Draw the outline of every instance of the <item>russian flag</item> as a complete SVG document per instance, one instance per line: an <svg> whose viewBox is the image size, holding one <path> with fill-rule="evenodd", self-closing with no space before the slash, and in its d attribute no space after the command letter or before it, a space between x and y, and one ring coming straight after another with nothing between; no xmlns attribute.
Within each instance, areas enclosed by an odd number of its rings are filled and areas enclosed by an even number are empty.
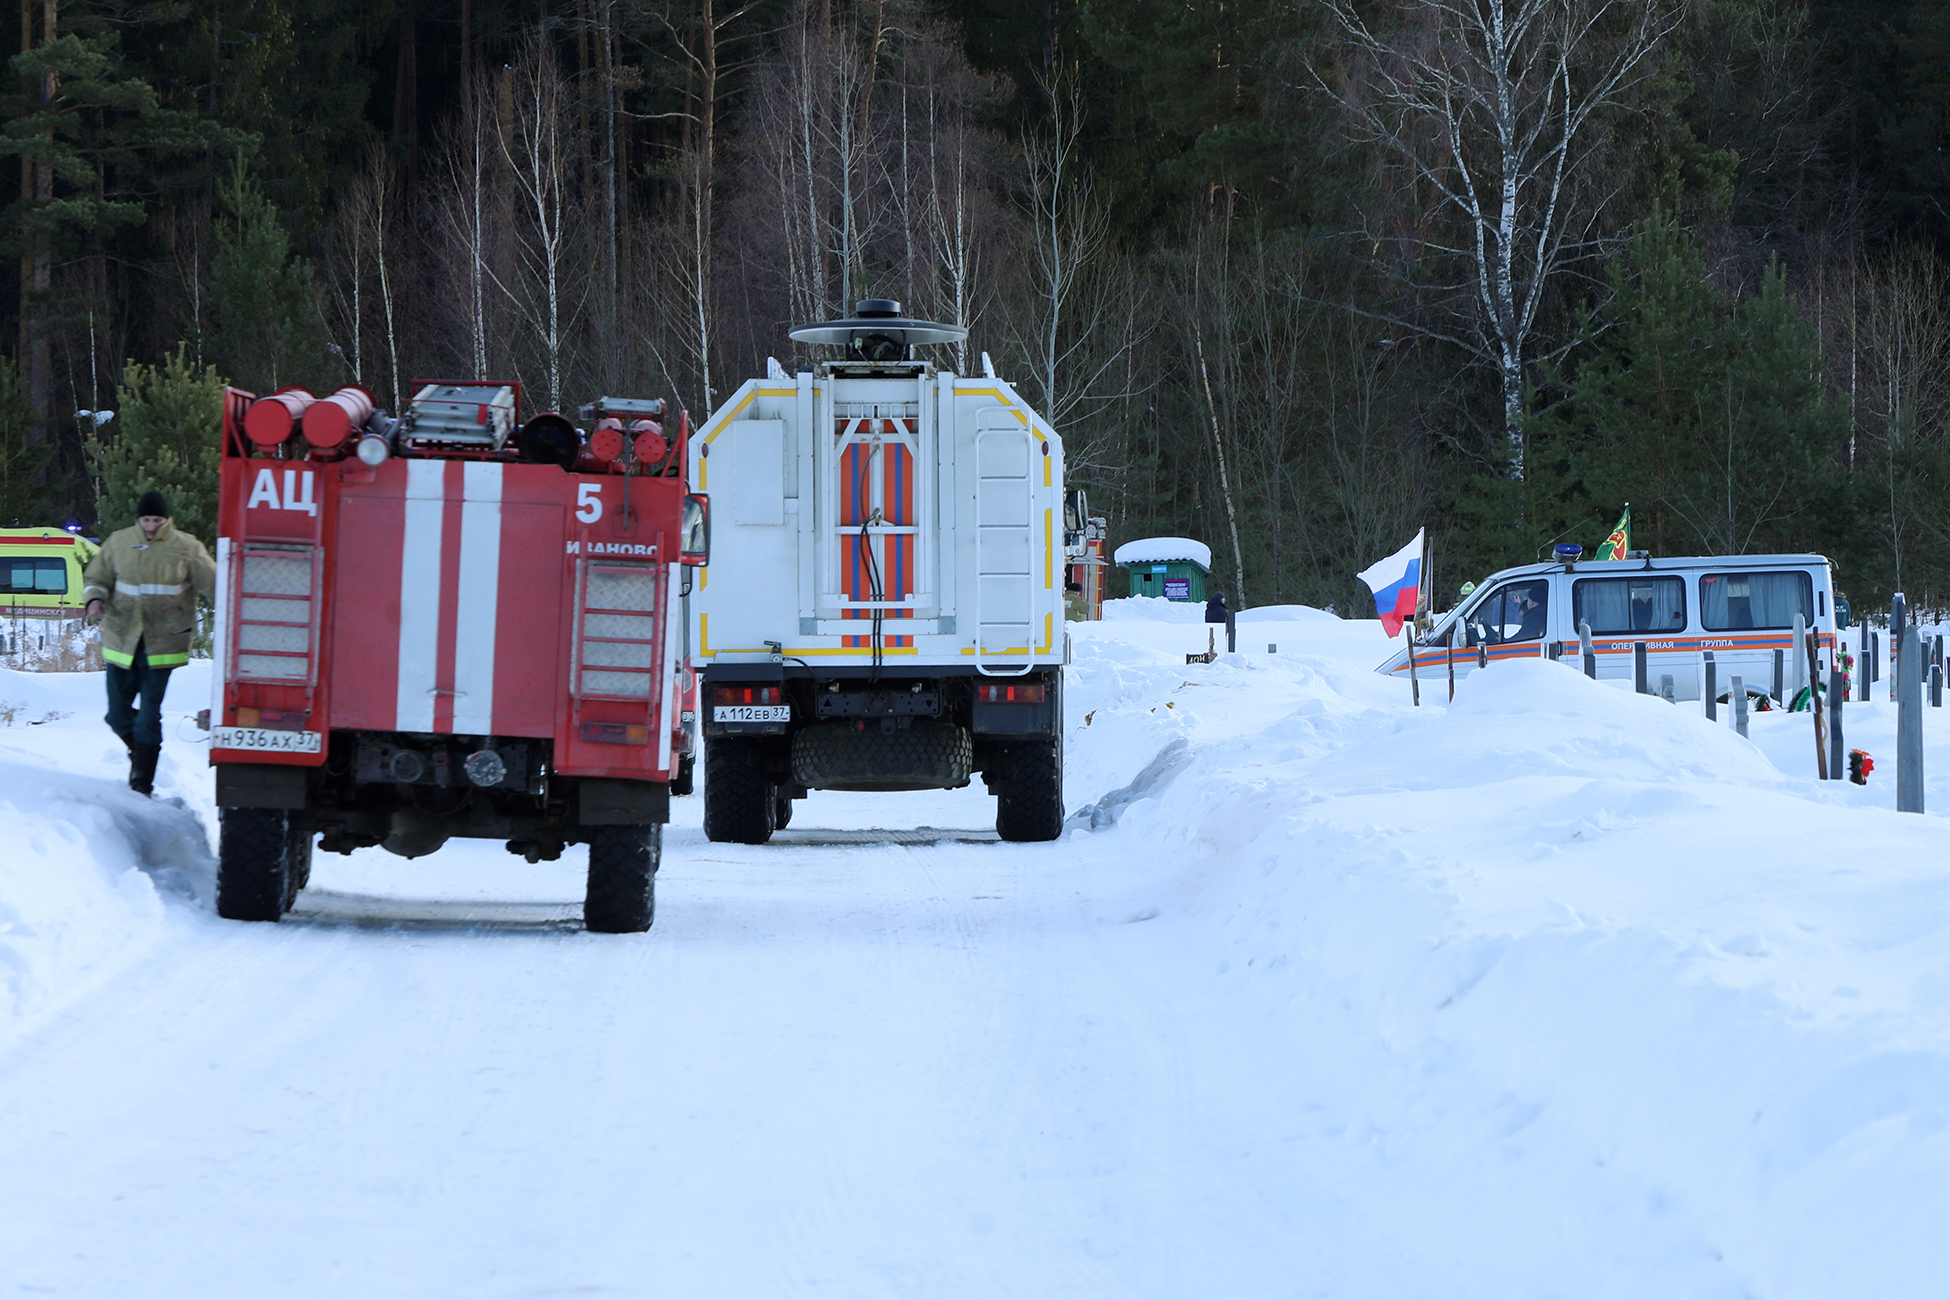
<svg viewBox="0 0 1950 1300"><path fill-rule="evenodd" d="M1413 540L1396 553L1363 571L1358 575L1373 591L1379 617L1386 633L1391 639L1399 635L1404 622L1413 618L1418 606L1425 531L1419 529Z"/></svg>

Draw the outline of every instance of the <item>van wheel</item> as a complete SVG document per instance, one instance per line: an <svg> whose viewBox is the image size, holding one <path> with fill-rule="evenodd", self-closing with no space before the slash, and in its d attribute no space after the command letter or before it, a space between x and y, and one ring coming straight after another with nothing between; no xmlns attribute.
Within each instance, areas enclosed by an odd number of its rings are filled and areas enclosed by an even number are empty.
<svg viewBox="0 0 1950 1300"><path fill-rule="evenodd" d="M288 905L287 816L282 810L250 808L222 808L219 812L220 823L216 907L219 917L247 921L278 921Z"/></svg>
<svg viewBox="0 0 1950 1300"><path fill-rule="evenodd" d="M764 770L764 754L758 742L740 738L718 738L705 741L705 827L707 838L714 842L761 844L769 839L777 823L773 787Z"/></svg>
<svg viewBox="0 0 1950 1300"><path fill-rule="evenodd" d="M1060 748L1057 740L1024 742L1006 745L985 775L997 798L996 829L1001 840L1012 842L1038 842L1054 840L1061 834L1063 815Z"/></svg>
<svg viewBox="0 0 1950 1300"><path fill-rule="evenodd" d="M662 827L661 823L592 827L589 831L589 859L584 912L586 929L598 933L635 933L650 930L654 917L654 881L660 858Z"/></svg>

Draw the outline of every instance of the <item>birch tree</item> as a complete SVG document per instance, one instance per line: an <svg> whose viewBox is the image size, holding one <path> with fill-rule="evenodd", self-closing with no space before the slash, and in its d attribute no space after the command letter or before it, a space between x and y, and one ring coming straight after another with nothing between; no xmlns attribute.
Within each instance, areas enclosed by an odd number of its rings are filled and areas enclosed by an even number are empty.
<svg viewBox="0 0 1950 1300"><path fill-rule="evenodd" d="M401 395L395 286L395 275L400 251L398 247L400 183L391 161L381 149L371 150L365 166L344 193L337 216L336 250L339 266L332 287L350 349L348 360L354 381L390 398L394 411L399 409ZM368 287L378 290L379 332L384 345L388 384L381 385L368 366L365 348Z"/></svg>
<svg viewBox="0 0 1950 1300"><path fill-rule="evenodd" d="M1116 320L1115 303L1098 274L1109 234L1108 210L1080 156L1085 117L1080 92L1072 85L1050 82L1046 87L1050 111L1047 129L1026 135L1022 146L1027 245L1022 269L1027 303L1011 324L1016 350L1027 361L1043 417L1060 430L1083 413L1083 404L1098 394L1100 382L1114 370L1118 349L1103 350L1104 329Z"/></svg>
<svg viewBox="0 0 1950 1300"><path fill-rule="evenodd" d="M512 69L508 112L496 112L496 142L523 215L516 240L520 274L499 274L490 262L483 269L526 316L540 344L546 373L549 408L560 409L566 330L575 305L570 302L571 199L566 186L574 173L575 150L569 126L567 87L545 34L537 31L524 43Z"/></svg>
<svg viewBox="0 0 1950 1300"><path fill-rule="evenodd" d="M1602 167L1608 119L1654 71L1653 54L1678 21L1675 0L1415 0L1387 8L1388 27L1371 20L1372 7L1352 0L1323 0L1353 55L1347 74L1333 78L1316 66L1316 83L1340 99L1361 137L1392 162L1417 218L1405 233L1369 231L1375 247L1392 242L1396 263L1416 281L1433 265L1437 282L1417 287L1451 291L1449 319L1396 321L1446 339L1494 368L1500 389L1502 426L1516 477L1523 476L1524 385L1547 292L1569 266L1596 251L1605 232L1599 225L1621 171Z"/></svg>
<svg viewBox="0 0 1950 1300"><path fill-rule="evenodd" d="M1864 386L1861 414L1880 425L1881 453L1863 464L1869 518L1889 549L1893 588L1914 593L1927 584L1941 600L1946 566L1940 561L1916 564L1917 557L1940 555L1950 534L1950 514L1942 503L1950 455L1946 455L1945 421L1950 415L1950 312L1944 305L1950 293L1950 272L1927 247L1900 249L1867 277L1862 352L1870 383Z"/></svg>

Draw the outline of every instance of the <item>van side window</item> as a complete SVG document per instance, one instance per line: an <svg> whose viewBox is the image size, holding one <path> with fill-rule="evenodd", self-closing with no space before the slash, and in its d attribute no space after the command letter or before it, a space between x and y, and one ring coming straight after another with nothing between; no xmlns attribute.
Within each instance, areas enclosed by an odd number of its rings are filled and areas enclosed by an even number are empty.
<svg viewBox="0 0 1950 1300"><path fill-rule="evenodd" d="M5 585L0 585L0 594L30 595L65 594L68 588L66 560L59 558L28 557L11 557L0 560L0 579L5 579Z"/></svg>
<svg viewBox="0 0 1950 1300"><path fill-rule="evenodd" d="M1797 612L1812 626L1814 619L1813 579L1804 571L1705 574L1699 581L1702 622L1707 630L1720 631L1792 628Z"/></svg>
<svg viewBox="0 0 1950 1300"><path fill-rule="evenodd" d="M1588 623L1594 634L1682 631L1687 625L1683 579L1673 576L1578 579L1573 585L1573 624Z"/></svg>
<svg viewBox="0 0 1950 1300"><path fill-rule="evenodd" d="M1507 584L1497 589L1468 615L1468 645L1483 643L1492 645L1541 639L1546 635L1549 586L1547 579ZM1476 629L1480 624L1484 633L1479 638Z"/></svg>

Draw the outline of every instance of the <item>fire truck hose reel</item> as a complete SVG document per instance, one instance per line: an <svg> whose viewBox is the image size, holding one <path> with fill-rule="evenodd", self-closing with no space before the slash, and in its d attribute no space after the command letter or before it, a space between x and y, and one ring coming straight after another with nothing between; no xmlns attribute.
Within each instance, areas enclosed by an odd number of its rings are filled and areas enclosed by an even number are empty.
<svg viewBox="0 0 1950 1300"><path fill-rule="evenodd" d="M533 463L558 465L564 468L571 466L582 453L582 441L579 431L561 414L550 411L539 414L522 425L515 438L516 447L523 459Z"/></svg>
<svg viewBox="0 0 1950 1300"><path fill-rule="evenodd" d="M362 429L375 412L376 404L371 394L359 386L345 386L330 396L312 404L304 411L302 425L306 441L316 448L327 449L339 446L357 429Z"/></svg>
<svg viewBox="0 0 1950 1300"><path fill-rule="evenodd" d="M268 447L278 446L288 439L299 420L316 400L308 390L294 386L260 399L251 405L244 417L245 432L253 444Z"/></svg>
<svg viewBox="0 0 1950 1300"><path fill-rule="evenodd" d="M588 441L587 453L591 459L607 464L622 460L625 443L622 422L614 417L606 417L597 424Z"/></svg>
<svg viewBox="0 0 1950 1300"><path fill-rule="evenodd" d="M656 422L647 419L634 421L631 426L635 456L638 462L654 464L663 461L668 452L669 447L661 428Z"/></svg>

